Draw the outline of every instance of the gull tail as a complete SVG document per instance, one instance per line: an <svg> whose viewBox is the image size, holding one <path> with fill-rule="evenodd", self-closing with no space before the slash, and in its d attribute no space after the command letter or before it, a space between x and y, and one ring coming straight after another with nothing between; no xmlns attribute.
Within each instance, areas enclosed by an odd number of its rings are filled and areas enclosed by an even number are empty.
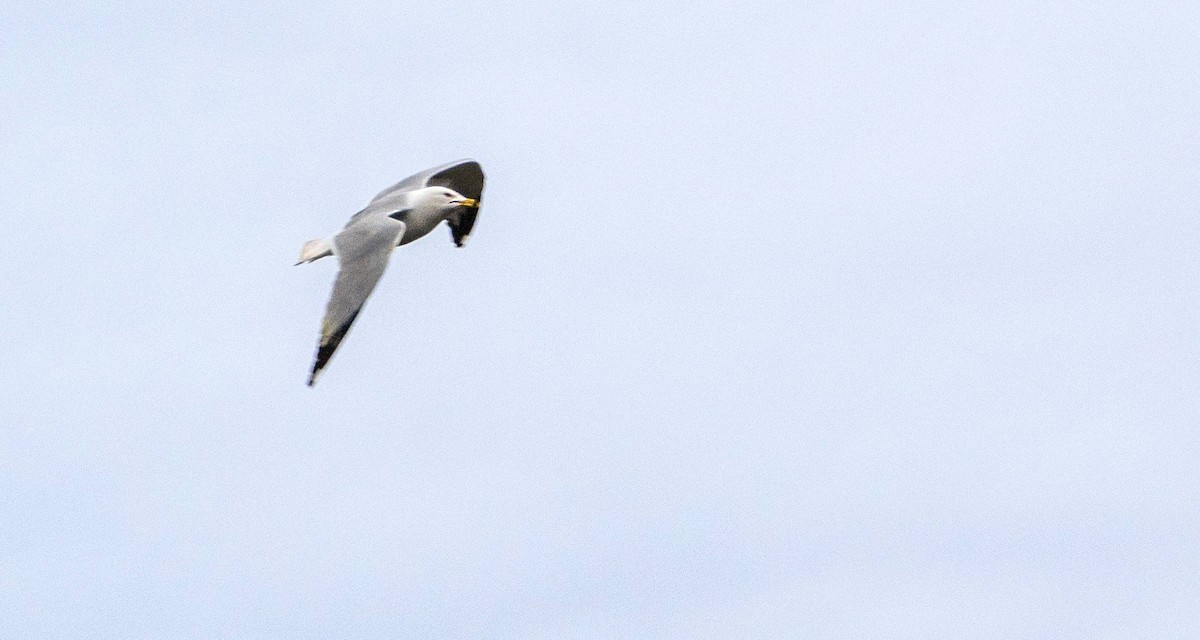
<svg viewBox="0 0 1200 640"><path fill-rule="evenodd" d="M325 239L316 239L307 242L303 245L297 266L301 264L312 262L321 258L333 255L333 249L331 243Z"/></svg>

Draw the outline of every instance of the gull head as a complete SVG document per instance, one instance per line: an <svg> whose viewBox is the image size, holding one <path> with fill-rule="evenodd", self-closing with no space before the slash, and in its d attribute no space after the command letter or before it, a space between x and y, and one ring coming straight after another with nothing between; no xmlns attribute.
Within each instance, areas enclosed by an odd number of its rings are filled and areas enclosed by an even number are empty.
<svg viewBox="0 0 1200 640"><path fill-rule="evenodd" d="M461 207L472 208L478 208L479 204L477 200L465 196L451 189L445 187L435 186L417 190L412 193L414 205L418 208L431 207L448 213Z"/></svg>

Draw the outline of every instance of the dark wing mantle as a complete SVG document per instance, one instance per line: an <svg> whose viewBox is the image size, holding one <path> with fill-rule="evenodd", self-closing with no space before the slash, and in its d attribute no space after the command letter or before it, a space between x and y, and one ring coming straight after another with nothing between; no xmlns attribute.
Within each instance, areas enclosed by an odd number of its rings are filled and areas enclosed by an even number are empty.
<svg viewBox="0 0 1200 640"><path fill-rule="evenodd" d="M484 187L485 179L480 163L470 159L465 159L435 167L413 175L382 191L373 198L372 203L400 192L434 186L447 187L481 203ZM476 222L479 209L463 209L456 219L448 220L455 244L459 247L463 246L471 233Z"/></svg>

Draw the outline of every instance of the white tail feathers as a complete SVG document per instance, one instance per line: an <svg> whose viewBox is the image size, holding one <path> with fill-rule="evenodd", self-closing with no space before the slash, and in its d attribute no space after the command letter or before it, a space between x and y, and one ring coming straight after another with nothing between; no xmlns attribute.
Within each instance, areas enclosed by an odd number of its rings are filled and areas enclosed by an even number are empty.
<svg viewBox="0 0 1200 640"><path fill-rule="evenodd" d="M333 255L332 245L326 239L315 239L304 244L302 248L299 260L296 265L302 264L314 261L327 256Z"/></svg>

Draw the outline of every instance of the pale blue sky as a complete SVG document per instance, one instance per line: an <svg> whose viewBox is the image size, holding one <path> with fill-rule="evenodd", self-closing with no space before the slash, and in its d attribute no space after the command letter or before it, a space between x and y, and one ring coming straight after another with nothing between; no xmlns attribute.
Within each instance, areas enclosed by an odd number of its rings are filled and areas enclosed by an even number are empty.
<svg viewBox="0 0 1200 640"><path fill-rule="evenodd" d="M0 287L6 371L0 405L0 638L207 638L1174 638L1200 635L1200 357L1196 284L1200 275L1200 7L1194 3L652 3L203 4L183 8L131 2L106 6L56 2L0 10ZM467 156L481 160L490 180L479 226L467 249L456 250L444 229L402 250L317 388L303 386L336 264L291 266L303 241L334 232L378 190L419 169Z"/></svg>

